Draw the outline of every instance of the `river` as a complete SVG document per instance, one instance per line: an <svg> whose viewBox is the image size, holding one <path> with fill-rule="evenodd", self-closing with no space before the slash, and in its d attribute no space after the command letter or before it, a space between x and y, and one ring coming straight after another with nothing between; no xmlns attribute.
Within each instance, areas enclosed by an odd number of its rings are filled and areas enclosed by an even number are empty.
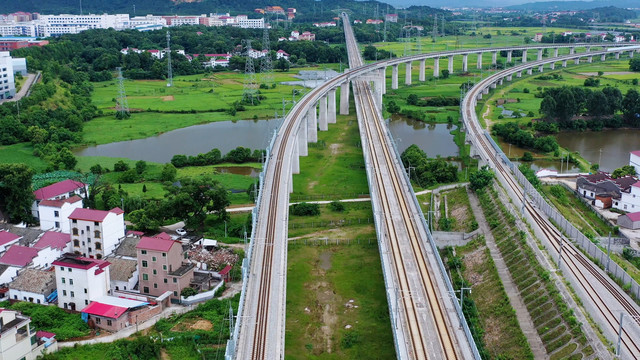
<svg viewBox="0 0 640 360"><path fill-rule="evenodd" d="M610 172L624 165L629 165L629 154L631 151L640 150L640 129L616 129L614 130L576 132L562 132L556 135L558 143L563 147L570 150L579 152L581 156L592 163L599 163L601 170Z"/></svg>

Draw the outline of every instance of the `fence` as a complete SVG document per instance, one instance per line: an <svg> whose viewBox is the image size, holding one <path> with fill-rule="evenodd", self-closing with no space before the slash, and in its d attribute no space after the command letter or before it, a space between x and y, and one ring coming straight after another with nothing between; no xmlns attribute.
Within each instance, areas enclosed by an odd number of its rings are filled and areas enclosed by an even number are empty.
<svg viewBox="0 0 640 360"><path fill-rule="evenodd" d="M353 225L358 224L369 224L373 222L373 218L359 218L355 219L350 219L335 221L313 221L305 223L289 222L289 229L314 228L329 228L336 227Z"/></svg>
<svg viewBox="0 0 640 360"><path fill-rule="evenodd" d="M214 288L208 291L196 294L187 298L181 297L181 303L184 305L191 305L200 302L212 299L215 297L216 290L217 292L224 283L225 282L221 280Z"/></svg>

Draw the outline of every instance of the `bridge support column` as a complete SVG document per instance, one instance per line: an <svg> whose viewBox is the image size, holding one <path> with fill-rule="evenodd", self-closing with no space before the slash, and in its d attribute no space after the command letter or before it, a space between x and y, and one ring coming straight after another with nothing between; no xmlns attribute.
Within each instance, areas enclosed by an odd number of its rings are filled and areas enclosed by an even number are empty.
<svg viewBox="0 0 640 360"><path fill-rule="evenodd" d="M580 58L575 58L574 63L574 64L578 65L580 62Z"/></svg>
<svg viewBox="0 0 640 360"><path fill-rule="evenodd" d="M508 74L510 75L507 75L506 80L510 82L511 80L512 82L512 74Z"/></svg>
<svg viewBox="0 0 640 360"><path fill-rule="evenodd" d="M497 86L497 84L498 83L494 82L490 84L490 88L492 89L495 89Z"/></svg>
<svg viewBox="0 0 640 360"><path fill-rule="evenodd" d="M601 57L601 61L605 61L606 59L606 54L602 54Z"/></svg>
<svg viewBox="0 0 640 360"><path fill-rule="evenodd" d="M587 59L588 63L592 63L593 61L593 56L589 56Z"/></svg>
<svg viewBox="0 0 640 360"><path fill-rule="evenodd" d="M620 52L616 52L615 55L615 59L620 59Z"/></svg>
<svg viewBox="0 0 640 360"><path fill-rule="evenodd" d="M558 57L559 53L559 48L554 48L554 57Z"/></svg>
<svg viewBox="0 0 640 360"><path fill-rule="evenodd" d="M514 53L510 50L508 51L507 52L507 63L511 63L512 61L512 53Z"/></svg>
<svg viewBox="0 0 640 360"><path fill-rule="evenodd" d="M483 56L482 52L481 52L477 54L477 66L476 64L477 69L482 69L482 54Z"/></svg>
<svg viewBox="0 0 640 360"><path fill-rule="evenodd" d="M634 57L634 52L632 49L629 53L629 57L632 58Z"/></svg>
<svg viewBox="0 0 640 360"><path fill-rule="evenodd" d="M382 109L384 88L383 81L379 78L375 83L375 89L376 100L378 105L381 110L381 107Z"/></svg>
<svg viewBox="0 0 640 360"><path fill-rule="evenodd" d="M492 52L492 65L497 65L497 51L493 51L495 52Z"/></svg>
<svg viewBox="0 0 640 360"><path fill-rule="evenodd" d="M555 69L555 63L551 63L550 65L550 69L553 70Z"/></svg>
<svg viewBox="0 0 640 360"><path fill-rule="evenodd" d="M439 57L435 57L434 60L433 76L436 78L438 78L440 74L439 73L439 63L440 59Z"/></svg>
<svg viewBox="0 0 640 360"><path fill-rule="evenodd" d="M333 89L328 92L328 123L336 123L336 91L337 90Z"/></svg>
<svg viewBox="0 0 640 360"><path fill-rule="evenodd" d="M530 75L532 75L533 71L533 68L528 68L527 70L527 74Z"/></svg>
<svg viewBox="0 0 640 360"><path fill-rule="evenodd" d="M522 76L522 71L518 71L516 74L517 79L518 78L521 78Z"/></svg>
<svg viewBox="0 0 640 360"><path fill-rule="evenodd" d="M541 73L544 71L544 67L543 65L539 65L538 68L538 72Z"/></svg>
<svg viewBox="0 0 640 360"><path fill-rule="evenodd" d="M310 106L308 110L307 117L308 142L315 143L317 142L317 115L316 108L317 104L313 104L315 105Z"/></svg>
<svg viewBox="0 0 640 360"><path fill-rule="evenodd" d="M527 51L525 48L522 52L522 63L526 63L528 61L527 56Z"/></svg>
<svg viewBox="0 0 640 360"><path fill-rule="evenodd" d="M481 94L480 92L477 96L477 100L481 100L483 96L482 92Z"/></svg>
<svg viewBox="0 0 640 360"><path fill-rule="evenodd" d="M463 54L462 69L463 72L467 72L468 70L468 54Z"/></svg>
<svg viewBox="0 0 640 360"><path fill-rule="evenodd" d="M319 103L319 130L322 131L327 131L328 129L327 103L327 97L326 95L322 97L321 96Z"/></svg>
<svg viewBox="0 0 640 360"><path fill-rule="evenodd" d="M380 79L382 92L383 95L387 93L386 74L386 68L379 70Z"/></svg>
<svg viewBox="0 0 640 360"><path fill-rule="evenodd" d="M350 82L348 81L341 85L340 102L340 114L343 115L348 115L349 113L349 108L350 86Z"/></svg>
<svg viewBox="0 0 640 360"><path fill-rule="evenodd" d="M308 156L307 130L306 117L301 123L299 128L298 131L297 138L299 155L302 156Z"/></svg>
<svg viewBox="0 0 640 360"><path fill-rule="evenodd" d="M504 78L500 78L498 81L498 85L503 85L504 81Z"/></svg>
<svg viewBox="0 0 640 360"><path fill-rule="evenodd" d="M586 51L584 52L589 53L591 51L591 47L589 46L587 46L586 49Z"/></svg>
<svg viewBox="0 0 640 360"><path fill-rule="evenodd" d="M449 55L448 58L448 70L450 74L453 74L453 61L454 57L453 55Z"/></svg>
<svg viewBox="0 0 640 360"><path fill-rule="evenodd" d="M297 137L294 143L292 158L291 167L292 174L299 174L300 172L299 149L298 143L298 141Z"/></svg>
<svg viewBox="0 0 640 360"><path fill-rule="evenodd" d="M570 47L569 52L570 50L570 55L573 55L575 52L575 47Z"/></svg>
<svg viewBox="0 0 640 360"><path fill-rule="evenodd" d="M405 83L405 85L411 85L412 81L412 62L410 61L406 63Z"/></svg>
<svg viewBox="0 0 640 360"><path fill-rule="evenodd" d="M420 61L419 70L419 81L424 82L426 79L426 60L424 59Z"/></svg>
<svg viewBox="0 0 640 360"><path fill-rule="evenodd" d="M567 65L567 60L563 60L562 63L562 67L565 67L566 69Z"/></svg>
<svg viewBox="0 0 640 360"><path fill-rule="evenodd" d="M484 88L482 92L482 94L488 94L489 92L489 88Z"/></svg>
<svg viewBox="0 0 640 360"><path fill-rule="evenodd" d="M398 66L397 64L392 66L392 89L398 89Z"/></svg>
<svg viewBox="0 0 640 360"><path fill-rule="evenodd" d="M289 175L288 191L290 194L293 193L293 171L291 171L290 170Z"/></svg>
<svg viewBox="0 0 640 360"><path fill-rule="evenodd" d="M537 54L537 60L542 60L543 56L543 49L538 49Z"/></svg>

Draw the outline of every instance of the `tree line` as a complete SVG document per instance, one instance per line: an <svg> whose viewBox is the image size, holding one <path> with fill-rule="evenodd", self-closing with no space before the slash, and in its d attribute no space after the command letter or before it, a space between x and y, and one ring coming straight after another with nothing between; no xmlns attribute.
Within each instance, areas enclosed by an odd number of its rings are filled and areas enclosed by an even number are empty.
<svg viewBox="0 0 640 360"><path fill-rule="evenodd" d="M174 155L171 160L171 164L178 168L189 166L199 166L214 165L226 162L236 163L261 162L267 152L264 150L253 150L240 146L230 151L223 157L219 149L215 148L206 153L201 153L195 156L189 156L181 154Z"/></svg>
<svg viewBox="0 0 640 360"><path fill-rule="evenodd" d="M424 188L440 183L448 183L458 181L458 168L455 164L451 164L439 157L435 159L429 159L426 153L416 145L412 143L401 155L402 162L405 168L410 169L410 178Z"/></svg>
<svg viewBox="0 0 640 360"><path fill-rule="evenodd" d="M536 137L529 131L522 129L517 122L507 122L505 123L498 123L492 126L492 133L502 138L507 142L524 148L528 148L538 150L542 152L547 152L556 151L559 146L554 136L542 136Z"/></svg>

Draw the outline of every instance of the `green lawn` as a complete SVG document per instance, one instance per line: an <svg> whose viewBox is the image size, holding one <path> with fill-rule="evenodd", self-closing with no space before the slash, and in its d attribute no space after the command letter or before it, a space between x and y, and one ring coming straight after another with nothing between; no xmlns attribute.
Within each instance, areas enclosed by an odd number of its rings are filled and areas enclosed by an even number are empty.
<svg viewBox="0 0 640 360"><path fill-rule="evenodd" d="M350 245L316 246L297 244L288 247L287 309L285 344L285 358L289 360L296 359L389 359L396 358L380 261L377 245L354 244ZM368 233L361 235L365 238L376 237L371 226Z"/></svg>
<svg viewBox="0 0 640 360"><path fill-rule="evenodd" d="M33 146L29 143L19 143L17 144L4 146L0 144L0 163L22 163L29 166L38 172L43 171L48 166L45 162L39 158L33 155Z"/></svg>
<svg viewBox="0 0 640 360"><path fill-rule="evenodd" d="M335 234L339 238L344 236L351 239L354 234L358 234L364 229L373 224L373 216L371 202L357 202L355 203L343 203L345 208L344 212L338 212L332 211L328 205L319 205L321 214L317 216L297 216L289 214L289 237L298 237L313 231L341 230Z"/></svg>

